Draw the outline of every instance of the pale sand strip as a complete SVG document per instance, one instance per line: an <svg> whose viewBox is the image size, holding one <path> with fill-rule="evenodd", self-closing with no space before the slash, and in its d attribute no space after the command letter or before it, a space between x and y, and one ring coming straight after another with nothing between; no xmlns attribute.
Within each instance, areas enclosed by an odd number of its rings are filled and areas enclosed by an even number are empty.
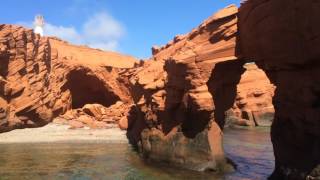
<svg viewBox="0 0 320 180"><path fill-rule="evenodd" d="M126 131L123 131L117 128L107 129L99 129L95 130L85 129L74 129L76 130L69 129L69 126L65 125L49 124L45 126L40 128L21 129L17 129L6 133L0 133L0 144L15 143L49 143L62 142L75 143L88 142L97 143L95 142L102 143L128 143L126 135Z"/></svg>

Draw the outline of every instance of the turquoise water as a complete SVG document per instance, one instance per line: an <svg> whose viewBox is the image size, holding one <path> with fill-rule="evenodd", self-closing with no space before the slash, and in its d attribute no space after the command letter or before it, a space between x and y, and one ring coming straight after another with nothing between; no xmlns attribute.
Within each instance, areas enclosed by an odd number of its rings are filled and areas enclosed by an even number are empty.
<svg viewBox="0 0 320 180"><path fill-rule="evenodd" d="M98 144L94 143L44 144L14 144L0 145L0 180L28 180L32 179L55 180L118 180L173 180L186 179L190 180L195 179L211 180L220 179L265 179L272 171L274 161L268 131L264 129L258 129L254 130L225 130L225 149L228 155L237 164L238 169L235 173L223 175L215 175L211 173L201 173L179 169L169 167L169 166L149 164L140 159L138 155L127 144Z"/></svg>

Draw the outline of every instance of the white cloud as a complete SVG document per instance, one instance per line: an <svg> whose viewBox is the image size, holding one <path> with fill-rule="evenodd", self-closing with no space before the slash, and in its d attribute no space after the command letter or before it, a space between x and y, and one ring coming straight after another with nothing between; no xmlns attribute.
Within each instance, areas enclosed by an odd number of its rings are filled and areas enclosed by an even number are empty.
<svg viewBox="0 0 320 180"><path fill-rule="evenodd" d="M55 36L67 41L68 41L75 44L80 44L84 43L81 34L80 35L74 27L72 27L57 26L47 23L46 23L44 27L44 35L47 36Z"/></svg>
<svg viewBox="0 0 320 180"><path fill-rule="evenodd" d="M84 23L83 28L82 34L85 39L87 44L92 47L107 50L114 50L118 47L119 41L124 35L125 33L125 29L120 22L119 22L110 15L105 12L101 12L96 14L91 17Z"/></svg>
<svg viewBox="0 0 320 180"><path fill-rule="evenodd" d="M117 20L106 12L99 12L90 17L85 21L80 29L75 29L77 28L71 26L69 27L59 25L55 25L48 22L46 22L44 29L44 36L55 36L62 39L74 44L81 45L86 45L90 47L105 50L109 50L116 51L118 48L119 42L125 34L125 29L123 25ZM20 22L21 23L16 23L28 27L32 27L31 23Z"/></svg>
<svg viewBox="0 0 320 180"><path fill-rule="evenodd" d="M124 29L120 23L111 16L104 12L96 14L93 17L89 18L89 20L85 23L83 28L84 32L84 34L88 37L95 38L97 39L102 38L106 40L111 39L116 39L121 38L124 34Z"/></svg>

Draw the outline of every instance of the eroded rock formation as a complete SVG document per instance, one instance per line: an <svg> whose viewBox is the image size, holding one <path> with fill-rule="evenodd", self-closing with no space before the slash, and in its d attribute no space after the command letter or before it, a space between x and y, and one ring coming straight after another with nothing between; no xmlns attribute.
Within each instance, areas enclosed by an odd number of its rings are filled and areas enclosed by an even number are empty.
<svg viewBox="0 0 320 180"><path fill-rule="evenodd" d="M1 70L0 103L1 114L0 127L0 131L6 131L14 128L29 127L37 126L46 124L57 112L66 110L68 105L63 102L67 101L68 97L62 95L61 91L55 92L52 89L53 84L49 83L54 79L49 75L53 68L51 62L51 58L52 52L47 38L40 38L39 36L35 36L32 30L25 30L24 28L8 25L0 25L0 37L1 41L0 48L1 49L0 56Z"/></svg>
<svg viewBox="0 0 320 180"><path fill-rule="evenodd" d="M225 119L234 119L227 122L240 125L270 125L273 118L273 107L271 101L274 88L270 83L265 74L254 65L244 65L245 61L237 57L237 16L238 10L236 6L230 6L213 15L190 33L185 35L179 35L166 45L161 47L156 46L152 48L153 57L136 68L125 71L121 74L122 80L129 88L135 104L130 110L128 118L128 136L132 143L140 145L140 149L147 158L157 161L163 161L190 169L199 170L229 171L232 167L227 161L222 148L222 129L225 123Z"/></svg>
<svg viewBox="0 0 320 180"><path fill-rule="evenodd" d="M42 38L34 34L32 30L28 30L18 26L8 25L0 25L0 113L0 132L6 131L17 128L32 127L42 126L53 120L53 118L65 113L73 108L81 108L86 104L95 103L99 103L107 107L114 104L118 101L122 101L129 104L131 100L126 89L117 81L119 68L132 68L137 61L133 58L114 53L105 52L84 47L71 45L55 38Z"/></svg>
<svg viewBox="0 0 320 180"><path fill-rule="evenodd" d="M9 25L0 25L0 132L17 128L41 126L59 115L58 122L71 124L74 128L82 127L103 128L117 124L123 129L127 129L127 134L130 142L138 146L145 157L155 161L167 162L171 164L197 170L230 171L232 167L225 157L222 145L223 129L225 125L268 126L273 121L271 134L275 153L276 167L271 179L297 179L314 178L319 176L320 152L320 94L319 64L320 50L319 32L320 28L318 21L320 6L317 1L263 0L250 0L243 3L239 11L237 7L231 5L215 14L189 33L177 36L165 46L153 46L152 51L153 57L146 61L138 63L134 58L113 53L109 53L80 46L75 46L54 38L42 38L23 28Z"/></svg>
<svg viewBox="0 0 320 180"><path fill-rule="evenodd" d="M128 76L127 82L131 85L131 92L136 104L129 125L128 133L133 141L138 141L143 130L142 148L146 149L148 157L150 153L161 154L171 149L174 142L182 136L186 138L185 142L210 129L210 125L214 124L215 132L219 132L224 126L227 119L237 119L239 124L252 125L270 125L274 114L273 105L276 111L274 122L272 126L272 140L275 152L276 166L272 179L304 179L319 163L320 158L319 127L318 65L317 61L319 57L319 25L316 20L319 14L319 3L312 1L273 1L251 0L243 4L238 15L241 21L237 21L237 9L233 7L228 7L210 18L189 34L177 36L165 46L152 48L153 56L152 61L146 63ZM186 155L168 156L165 160L188 166ZM215 147L211 149L214 153L217 147L221 147L218 133L214 136L203 135L210 140L215 140ZM260 70L255 67L244 67L244 62L256 62ZM162 144L161 149L153 143L153 139ZM152 145L158 148L158 152L152 152ZM160 156L151 156L151 159L160 160ZM199 164L206 162L200 159ZM238 34L237 23L240 29ZM310 174L315 174L316 169Z"/></svg>
<svg viewBox="0 0 320 180"><path fill-rule="evenodd" d="M259 0L252 0L246 2L241 6L239 15L240 19L239 23L242 55L246 58L255 61L266 73L271 82L277 87L273 101L275 108L275 118L272 127L271 135L276 161L276 167L271 179L305 179L306 175L314 168L320 164L320 105L320 66L319 62L320 54L320 26L319 22L320 10L320 1L304 0L293 1L289 0L271 0L267 1Z"/></svg>

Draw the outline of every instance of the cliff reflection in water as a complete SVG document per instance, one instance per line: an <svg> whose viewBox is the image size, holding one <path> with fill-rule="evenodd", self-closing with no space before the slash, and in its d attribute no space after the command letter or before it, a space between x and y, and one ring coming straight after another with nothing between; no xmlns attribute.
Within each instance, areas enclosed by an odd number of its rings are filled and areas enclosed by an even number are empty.
<svg viewBox="0 0 320 180"><path fill-rule="evenodd" d="M51 179L62 180L66 179L70 180L105 179L115 180L120 179L130 180L138 179L153 180L190 179L264 179L272 173L274 160L268 130L263 129L245 130L236 130L226 129L225 136L225 148L228 155L237 164L238 168L236 173L224 175L215 175L211 173L201 173L177 169L163 165L152 165L141 160L137 154L126 144L107 144L85 143L55 144L4 144L0 145L0 179Z"/></svg>

